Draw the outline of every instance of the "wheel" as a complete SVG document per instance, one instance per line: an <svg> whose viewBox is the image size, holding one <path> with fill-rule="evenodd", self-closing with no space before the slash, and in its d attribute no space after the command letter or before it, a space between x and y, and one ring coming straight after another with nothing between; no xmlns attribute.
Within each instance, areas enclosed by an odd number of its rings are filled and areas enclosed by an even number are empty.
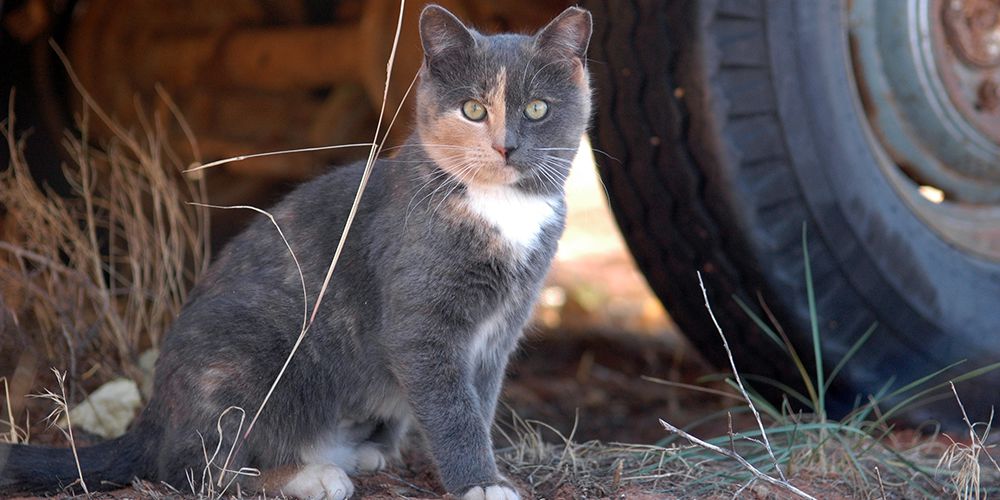
<svg viewBox="0 0 1000 500"><path fill-rule="evenodd" d="M935 381L939 382L1000 360L1000 122L995 95L982 90L1000 69L998 40L1000 16L984 7L962 12L949 11L951 2L912 0L906 2L678 1L641 0L628 4L589 1L597 22L591 55L598 102L593 141L605 153L597 159L617 219L640 268L679 326L708 359L724 365L726 355L703 302L695 271L701 269L717 319L730 342L739 371L794 384L800 377L790 358L756 326L734 299L747 303L763 319L765 303L810 367L813 358L803 253L803 227L806 231L825 369L828 373L872 324L878 328L837 376L828 395L827 412L839 416L887 384L898 387L965 359ZM957 388L972 418L986 419L996 399L1000 373L993 371ZM907 413L912 420L931 416L954 424L962 418L954 399L944 396ZM962 26L979 26L987 34L953 33ZM980 61L961 55L979 49Z"/></svg>

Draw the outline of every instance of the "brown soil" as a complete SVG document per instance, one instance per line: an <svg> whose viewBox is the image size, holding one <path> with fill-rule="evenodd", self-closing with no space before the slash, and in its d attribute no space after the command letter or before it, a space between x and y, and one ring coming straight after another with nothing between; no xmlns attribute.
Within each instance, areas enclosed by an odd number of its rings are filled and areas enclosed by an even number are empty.
<svg viewBox="0 0 1000 500"><path fill-rule="evenodd" d="M656 420L663 417L680 426L725 406L726 398L670 387L642 379L645 375L693 384L710 370L693 355L677 355L677 346L662 337L644 336L629 337L551 333L530 337L511 368L503 397L506 407L500 411L495 439L505 473L529 498L562 499L652 499L689 497L684 488L685 475L665 479L659 484L624 482L606 466L562 478L555 476L543 481L524 466L514 471L503 457L516 446L506 436L515 435L511 428L515 415L523 420L544 422L554 430L542 433L547 443L563 442L556 431L580 444L592 440L653 444L667 436ZM380 473L355 477L356 498L389 499L411 498L418 499L447 497L440 487L432 461L418 446L411 446L404 454L404 461ZM835 478L804 471L796 475L794 483L823 498L851 498L856 493ZM96 494L93 498L196 498L145 481L130 488ZM784 492L758 482L740 493L740 498L786 498ZM58 431L43 429L32 436L33 442L60 442ZM730 498L738 483L727 492L711 491L695 494L699 498ZM711 427L703 427L694 434L713 436L726 432L721 422ZM918 432L904 431L894 434L901 443L921 440Z"/></svg>
<svg viewBox="0 0 1000 500"><path fill-rule="evenodd" d="M644 336L610 338L597 334L550 333L531 335L511 366L498 417L498 428L509 430L514 411L521 419L542 421L576 442L588 441L654 443L666 436L656 419L670 416L672 421L683 424L699 415L721 407L720 398L665 386L640 379L644 375L693 383L708 370L694 355L677 355L675 343L662 337ZM429 457L416 445L404 453L404 461L381 473L355 478L356 498L390 499L407 498L440 498L444 495ZM640 488L615 486L597 479L576 481L571 484L548 484L533 488L527 478L508 474L524 493L534 491L535 497L557 499L596 498L664 498L642 492ZM97 494L95 498L129 498L153 496L177 497L177 493L158 485L143 483L138 487ZM32 443L57 444L66 442L56 429L39 427L32 434ZM503 432L496 432L497 448L511 447ZM559 436L551 431L544 438L557 442ZM82 445L88 441L87 436L77 436Z"/></svg>

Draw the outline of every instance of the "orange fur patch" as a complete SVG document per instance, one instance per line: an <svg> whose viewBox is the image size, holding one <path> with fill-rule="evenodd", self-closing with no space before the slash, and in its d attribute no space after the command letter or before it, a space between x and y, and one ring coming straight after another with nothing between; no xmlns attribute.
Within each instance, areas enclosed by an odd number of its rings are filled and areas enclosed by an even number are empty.
<svg viewBox="0 0 1000 500"><path fill-rule="evenodd" d="M502 145L506 134L505 112L506 102L506 70L501 70L496 79L496 84L482 98L488 114L486 119L480 122L473 122L463 116L460 109L448 110L434 117L420 128L420 138L425 150L433 161L444 170L462 180L465 184L498 185L510 185L518 180L517 170L507 165L505 159L492 148L494 144Z"/></svg>

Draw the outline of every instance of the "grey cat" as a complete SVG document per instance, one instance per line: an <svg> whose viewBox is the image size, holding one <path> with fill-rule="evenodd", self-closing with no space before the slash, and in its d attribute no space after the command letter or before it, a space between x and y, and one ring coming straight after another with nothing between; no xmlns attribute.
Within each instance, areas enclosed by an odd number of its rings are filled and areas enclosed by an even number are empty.
<svg viewBox="0 0 1000 500"><path fill-rule="evenodd" d="M308 498L348 498L354 491L348 474L377 470L398 454L399 443L411 422L417 424L447 490L466 499L517 499L519 493L498 473L489 431L508 358L516 346L557 247L565 219L564 181L590 116L590 90L585 56L592 28L589 12L571 7L533 36L506 34L486 36L468 28L442 7L428 6L419 19L425 59L416 96L417 128L393 159L378 159L352 231L316 320L250 434L233 406L253 415L298 337L304 307L298 270L274 227L262 217L226 246L191 296L165 339L156 369L154 396L131 431L117 439L78 450L84 478L91 488L110 487L140 478L165 481L179 488L202 481L205 455L219 449L210 471L217 480L225 463L229 471L253 466L260 476L226 474L222 484L234 478L243 490ZM271 210L301 262L312 308L363 171L363 163L334 170L301 186ZM70 450L20 445L0 445L0 491L51 491L74 482L78 474Z"/></svg>

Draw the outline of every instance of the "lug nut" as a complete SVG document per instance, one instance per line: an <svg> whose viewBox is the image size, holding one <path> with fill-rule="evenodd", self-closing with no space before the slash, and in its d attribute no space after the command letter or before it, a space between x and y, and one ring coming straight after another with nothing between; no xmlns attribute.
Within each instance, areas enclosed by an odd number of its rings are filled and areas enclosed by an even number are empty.
<svg viewBox="0 0 1000 500"><path fill-rule="evenodd" d="M1000 106L1000 87L994 79L990 78L986 78L979 86L977 92L977 98L976 107L979 111L988 112L996 111Z"/></svg>

